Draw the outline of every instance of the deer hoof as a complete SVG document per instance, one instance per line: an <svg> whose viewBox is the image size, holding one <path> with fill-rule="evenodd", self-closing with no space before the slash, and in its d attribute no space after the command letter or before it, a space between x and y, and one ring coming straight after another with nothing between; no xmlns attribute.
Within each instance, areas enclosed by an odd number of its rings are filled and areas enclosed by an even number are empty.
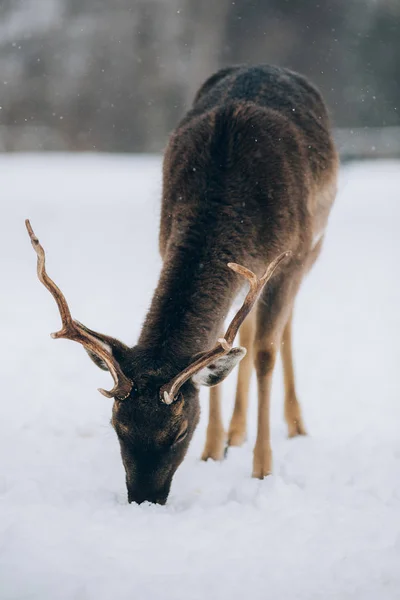
<svg viewBox="0 0 400 600"><path fill-rule="evenodd" d="M225 448L226 450L225 435L222 439L207 441L201 457L202 461L206 461L210 459L216 461L222 461L225 457L226 453Z"/></svg>
<svg viewBox="0 0 400 600"><path fill-rule="evenodd" d="M261 452L260 452L255 449L254 456L252 478L263 479L272 473L272 451L268 448Z"/></svg>
<svg viewBox="0 0 400 600"><path fill-rule="evenodd" d="M245 442L247 438L247 436L246 431L234 430L230 430L228 436L228 446L237 447L238 447L242 446Z"/></svg>
<svg viewBox="0 0 400 600"><path fill-rule="evenodd" d="M293 421L292 422L288 424L288 438L292 438L296 437L300 435L307 435L307 432L304 425L302 420L301 417L297 420Z"/></svg>

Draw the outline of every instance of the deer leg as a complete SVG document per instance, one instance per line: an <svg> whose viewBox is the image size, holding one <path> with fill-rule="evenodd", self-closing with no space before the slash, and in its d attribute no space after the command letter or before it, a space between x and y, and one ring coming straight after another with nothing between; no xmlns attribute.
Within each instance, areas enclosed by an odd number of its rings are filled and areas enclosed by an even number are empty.
<svg viewBox="0 0 400 600"><path fill-rule="evenodd" d="M220 460L224 459L225 445L225 433L223 425L221 407L221 396L222 386L218 385L210 388L209 405L209 420L207 430L205 446L201 458L206 461L207 459Z"/></svg>
<svg viewBox="0 0 400 600"><path fill-rule="evenodd" d="M283 331L289 318L296 288L289 279L277 285L266 290L259 302L257 307L255 340L254 345L254 361L257 378L258 392L258 412L257 435L253 459L253 477L261 479L270 474L272 470L272 455L270 439L270 401L273 371L278 353L280 348Z"/></svg>
<svg viewBox="0 0 400 600"><path fill-rule="evenodd" d="M257 435L253 458L253 477L261 479L270 474L272 470L272 454L270 440L270 400L272 380L272 376L276 358L278 343L266 339L259 343L255 343L255 367L257 376L258 392L258 410Z"/></svg>
<svg viewBox="0 0 400 600"><path fill-rule="evenodd" d="M253 346L255 326L255 311L246 318L239 331L240 345L247 349L247 353L239 365L235 404L228 432L228 446L241 446L244 442L246 438L247 422L248 400L250 383L253 365Z"/></svg>
<svg viewBox="0 0 400 600"><path fill-rule="evenodd" d="M285 394L284 407L284 413L288 428L288 435L290 438L299 435L306 435L306 431L303 423L300 405L297 398L295 388L293 361L292 350L292 313L284 329L281 344L281 353L283 366Z"/></svg>

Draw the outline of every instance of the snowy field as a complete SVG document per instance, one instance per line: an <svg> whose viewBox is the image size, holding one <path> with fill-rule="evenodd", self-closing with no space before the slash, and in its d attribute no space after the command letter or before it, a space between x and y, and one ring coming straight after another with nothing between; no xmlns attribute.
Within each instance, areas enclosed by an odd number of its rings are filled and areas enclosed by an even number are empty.
<svg viewBox="0 0 400 600"><path fill-rule="evenodd" d="M400 419L399 352L400 290L399 274L400 162L354 164L342 169L339 196L331 219L323 255L302 288L297 303L294 328L297 383L309 437L287 440L283 417L283 396L280 366L274 381L272 425L274 475L264 481L250 479L255 432L255 386L253 381L249 440L243 448L230 450L224 463L200 462L208 409L206 394L202 395L202 419L185 461L176 474L167 506L128 505L117 439L109 423L112 403L95 390L110 387L111 377L94 367L78 344L50 339L49 333L60 328L55 302L36 278L36 259L23 224L28 216L47 252L49 272L65 293L74 316L88 326L134 344L161 267L157 249L161 162L155 157L67 156L0 156L1 206L1 298L0 327L2 343L0 421L0 600L288 600L397 600L400 596ZM235 379L232 375L223 388L227 423L232 406Z"/></svg>

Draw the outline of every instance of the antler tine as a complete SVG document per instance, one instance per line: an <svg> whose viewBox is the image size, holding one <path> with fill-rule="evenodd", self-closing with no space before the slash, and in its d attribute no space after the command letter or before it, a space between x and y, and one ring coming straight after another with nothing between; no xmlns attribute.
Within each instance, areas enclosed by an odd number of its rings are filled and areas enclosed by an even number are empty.
<svg viewBox="0 0 400 600"><path fill-rule="evenodd" d="M26 219L25 222L27 230L31 240L32 245L37 255L37 270L38 278L53 296L57 303L62 321L63 329L59 332L50 335L54 338L60 337L66 327L67 328L72 322L72 317L68 305L64 296L58 287L47 274L45 267L45 252L31 226L29 219Z"/></svg>
<svg viewBox="0 0 400 600"><path fill-rule="evenodd" d="M228 353L231 349L237 333L241 325L253 307L266 283L268 282L279 265L292 254L287 250L271 262L263 276L259 278L251 271L245 267L236 263L227 263L230 269L243 276L249 281L250 287L242 306L232 320L228 328L224 337L218 339L218 344L211 350L204 353L195 361L180 373L166 385L161 388L160 392L162 401L167 404L171 404L174 400L181 386L191 377L196 373L218 358Z"/></svg>
<svg viewBox="0 0 400 600"><path fill-rule="evenodd" d="M25 223L33 247L37 255L37 271L39 279L50 292L54 298L58 306L62 322L62 329L56 333L50 334L54 339L63 338L81 343L86 349L93 352L101 358L107 366L114 380L114 387L109 391L102 389L98 389L103 395L110 398L114 397L120 400L122 400L129 396L133 384L123 373L117 361L109 353L101 343L101 342L89 333L84 326L73 320L66 300L62 292L54 282L47 274L45 266L45 252L33 230L28 218Z"/></svg>
<svg viewBox="0 0 400 600"><path fill-rule="evenodd" d="M240 326L250 312L265 285L270 279L277 268L285 259L289 257L292 252L288 251L282 253L270 263L263 276L259 280L254 273L248 269L236 263L228 263L228 267L232 270L243 276L249 281L250 287L249 291L241 308L235 316L228 328L224 338L230 349L233 343Z"/></svg>

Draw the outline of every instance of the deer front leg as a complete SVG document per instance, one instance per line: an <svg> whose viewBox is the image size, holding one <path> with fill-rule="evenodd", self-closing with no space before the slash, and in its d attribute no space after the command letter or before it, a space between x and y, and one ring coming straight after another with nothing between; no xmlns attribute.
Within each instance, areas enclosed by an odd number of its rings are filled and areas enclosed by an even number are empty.
<svg viewBox="0 0 400 600"><path fill-rule="evenodd" d="M250 381L253 367L253 347L255 324L255 312L252 312L245 320L239 331L240 345L247 349L247 353L239 365L235 404L233 413L228 432L228 446L240 446L246 441L248 401Z"/></svg>
<svg viewBox="0 0 400 600"><path fill-rule="evenodd" d="M272 472L272 455L270 437L270 401L272 382L272 377L277 355L280 349L283 332L291 314L295 294L298 288L300 278L300 274L292 273L272 287L265 291L257 307L256 324L256 331L254 347L254 359L258 388L258 413L257 436L254 450L253 467L253 477L262 479Z"/></svg>
<svg viewBox="0 0 400 600"><path fill-rule="evenodd" d="M258 390L258 414L257 435L253 459L253 470L252 477L262 479L272 472L272 453L270 439L270 399L273 369L275 364L277 349L277 345L273 342L263 340L263 344L256 344L255 351L255 367L257 376Z"/></svg>
<svg viewBox="0 0 400 600"><path fill-rule="evenodd" d="M218 385L210 388L209 405L209 420L207 430L205 446L201 458L205 461L209 459L217 460L221 460L224 458L225 448L225 441L226 437L223 425L221 407L221 385Z"/></svg>
<svg viewBox="0 0 400 600"><path fill-rule="evenodd" d="M290 438L299 435L306 435L306 430L302 418L300 405L298 401L295 389L294 373L292 351L292 314L291 314L283 332L281 347L281 353L283 366L285 391L284 410L284 414L288 427L288 435Z"/></svg>

